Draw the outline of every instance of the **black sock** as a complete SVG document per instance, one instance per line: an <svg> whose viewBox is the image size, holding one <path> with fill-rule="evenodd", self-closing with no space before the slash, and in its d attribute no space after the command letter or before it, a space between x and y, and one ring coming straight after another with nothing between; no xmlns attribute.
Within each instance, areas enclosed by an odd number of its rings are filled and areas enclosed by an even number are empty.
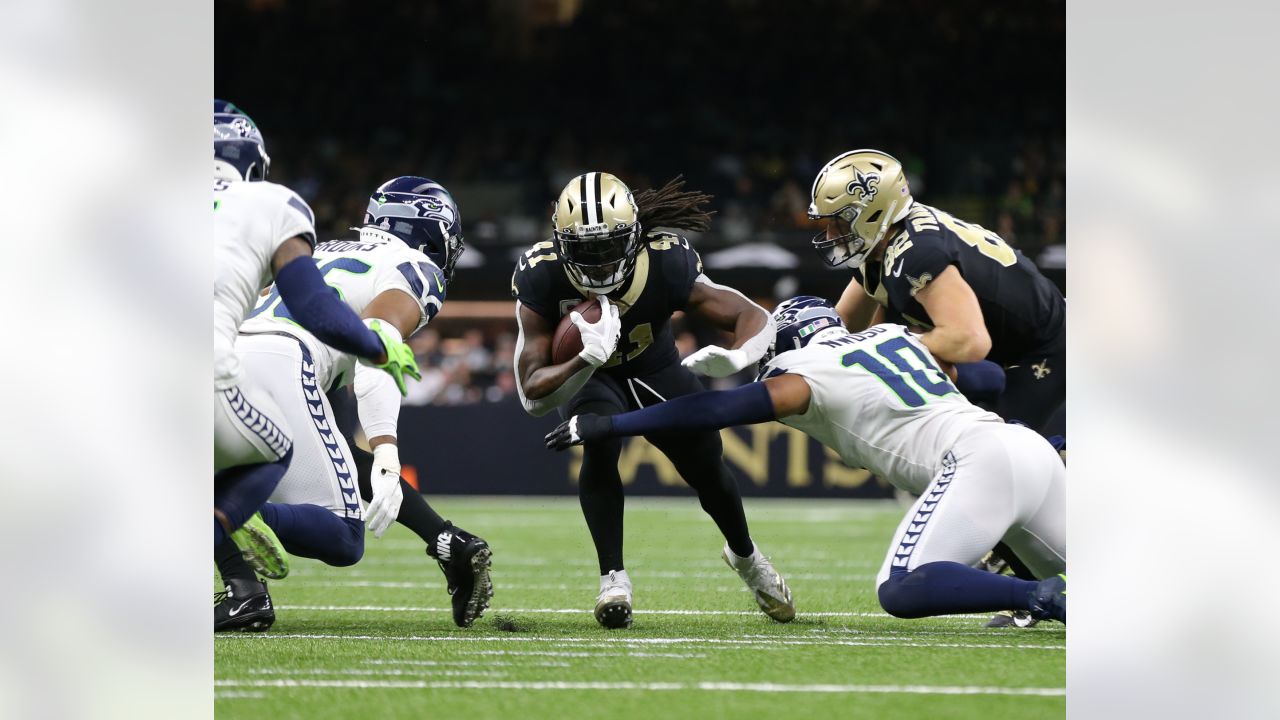
<svg viewBox="0 0 1280 720"><path fill-rule="evenodd" d="M428 555L436 556L435 546L438 535L449 524L427 502L422 494L401 478L400 482L403 495L403 499L397 521L411 530L426 542ZM373 496L370 479L372 472L373 454L360 448L352 448L361 496L367 503Z"/></svg>
<svg viewBox="0 0 1280 720"><path fill-rule="evenodd" d="M749 533L741 498L732 477L726 468L721 472L716 473L713 481L695 486L702 508L713 520L720 530L732 552L739 557L749 557L754 551L755 547Z"/></svg>
<svg viewBox="0 0 1280 720"><path fill-rule="evenodd" d="M229 538L215 547L215 561L222 579L224 583L232 579L252 581L257 581L256 573L244 558L239 547Z"/></svg>
<svg viewBox="0 0 1280 720"><path fill-rule="evenodd" d="M411 530L426 542L428 555L436 557L436 541L439 535L449 524L429 504L421 493L402 479L401 484L403 499L397 518L398 522Z"/></svg>
<svg viewBox="0 0 1280 720"><path fill-rule="evenodd" d="M605 575L614 570L624 570L623 551L624 542L623 523L625 498L617 464L622 442L616 439L591 443L585 447L579 478L579 492L580 506L597 552L600 574Z"/></svg>
<svg viewBox="0 0 1280 720"><path fill-rule="evenodd" d="M655 436L650 439L673 463L683 478L697 493L701 506L717 525L733 553L741 557L749 557L754 550L736 480L721 458L722 448L718 433L703 433L691 436Z"/></svg>
<svg viewBox="0 0 1280 720"><path fill-rule="evenodd" d="M1035 580L1037 579L1027 566L1016 555L1011 548L1001 541L994 547L994 552L1009 565L1010 570L1015 577L1025 580Z"/></svg>

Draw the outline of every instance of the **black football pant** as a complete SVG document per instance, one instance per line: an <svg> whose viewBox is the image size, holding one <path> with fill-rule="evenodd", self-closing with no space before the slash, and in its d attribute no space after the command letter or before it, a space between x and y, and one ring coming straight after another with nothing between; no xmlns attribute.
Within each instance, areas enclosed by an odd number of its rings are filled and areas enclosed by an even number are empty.
<svg viewBox="0 0 1280 720"><path fill-rule="evenodd" d="M712 517L734 552L740 556L749 555L753 549L737 484L721 457L722 445L718 431L691 433L645 435L646 439L670 459L684 481L696 491L703 509ZM614 438L585 445L579 479L580 504L597 552L601 575L623 568L623 529L624 493L617 465L623 440ZM559 410L563 419L585 413L612 415L634 410L705 389L694 374L676 363L648 375L616 378L598 370L568 403Z"/></svg>
<svg viewBox="0 0 1280 720"><path fill-rule="evenodd" d="M1064 349L1058 349L1031 355L1022 360L1005 367L1006 389L998 400L995 411L1006 420L1015 420L1047 437L1053 435L1065 435L1066 354Z"/></svg>
<svg viewBox="0 0 1280 720"><path fill-rule="evenodd" d="M1065 410L1066 362L1065 337L1047 349L1005 367L1006 389L997 401L995 412L1007 420L1015 420L1047 437L1054 435L1065 435ZM1009 563L1016 576L1025 579L1035 579L1029 570L1005 543L999 543L994 551Z"/></svg>

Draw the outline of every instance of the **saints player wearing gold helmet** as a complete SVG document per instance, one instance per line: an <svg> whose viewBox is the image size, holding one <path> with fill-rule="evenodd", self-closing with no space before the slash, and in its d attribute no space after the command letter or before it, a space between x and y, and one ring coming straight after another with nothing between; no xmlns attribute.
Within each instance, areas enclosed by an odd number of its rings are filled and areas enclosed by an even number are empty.
<svg viewBox="0 0 1280 720"><path fill-rule="evenodd" d="M681 233L659 229L703 231L709 226L710 214L702 209L711 197L683 190L680 179L634 196L622 181L608 173L590 172L570 180L554 205L553 239L536 244L519 258L512 283L520 332L515 353L517 389L526 410L537 417L559 408L564 419L584 412L610 416L703 390L690 369L720 378L753 365L767 350L774 332L769 314L736 290L715 284L703 273L700 257ZM795 617L794 605L785 582L752 542L735 480L721 458L722 447L718 432L652 436L648 439L673 462L727 540L722 556L749 586L762 611L783 623ZM601 578L594 616L604 627L625 627L631 624L632 588L623 563L623 489L617 466L622 444L617 439L586 444L579 476L580 502L597 552ZM680 362L669 323L674 311L685 312L734 335L731 347L707 346ZM583 351L565 363L552 363L552 334L563 316L585 299L600 298L601 318L593 324L573 315L583 340Z"/></svg>
<svg viewBox="0 0 1280 720"><path fill-rule="evenodd" d="M927 328L921 339L935 357L948 363L970 363L986 359L1005 367L1006 385L995 410L1008 420L1016 420L1041 432L1065 399L1065 301L1060 291L1034 264L995 233L914 200L900 162L879 150L855 150L838 155L820 170L811 188L810 218L826 220L826 229L813 238L814 247L830 265L851 267L854 276L836 306L850 330L856 332L886 319Z"/></svg>
<svg viewBox="0 0 1280 720"><path fill-rule="evenodd" d="M847 265L854 275L836 306L850 332L858 332L885 320L927 328L919 338L936 359L957 365L957 385L965 386L965 374L985 371L977 362L988 360L1004 368L1004 389L993 406L999 415L1045 434L1065 434L1065 298L1031 261L994 233L913 199L901 162L879 150L862 149L843 153L824 165L812 185L809 218L826 220L826 229L814 236L813 246L831 266ZM1024 564L1002 544L998 553L1023 576L1030 576ZM1009 618L996 618L994 625L1008 624Z"/></svg>

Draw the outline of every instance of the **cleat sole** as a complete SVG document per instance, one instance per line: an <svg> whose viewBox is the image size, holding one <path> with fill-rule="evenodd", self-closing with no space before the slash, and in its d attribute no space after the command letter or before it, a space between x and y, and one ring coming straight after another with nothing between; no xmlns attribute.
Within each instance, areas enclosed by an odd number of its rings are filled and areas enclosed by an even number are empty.
<svg viewBox="0 0 1280 720"><path fill-rule="evenodd" d="M268 526L247 523L231 535L233 541L241 548L242 556L260 576L276 580L286 578L289 572L288 558L281 548L280 542Z"/></svg>
<svg viewBox="0 0 1280 720"><path fill-rule="evenodd" d="M620 629L629 628L632 624L632 613L630 605L625 602L612 602L596 608L595 613L595 618L600 625L608 629Z"/></svg>
<svg viewBox="0 0 1280 720"><path fill-rule="evenodd" d="M489 601L493 594L493 588L490 576L490 569L492 561L492 551L487 547L483 547L474 554L470 560L473 583L472 590L467 600L466 609L461 627L471 627L475 621L483 616L484 612L489 606Z"/></svg>

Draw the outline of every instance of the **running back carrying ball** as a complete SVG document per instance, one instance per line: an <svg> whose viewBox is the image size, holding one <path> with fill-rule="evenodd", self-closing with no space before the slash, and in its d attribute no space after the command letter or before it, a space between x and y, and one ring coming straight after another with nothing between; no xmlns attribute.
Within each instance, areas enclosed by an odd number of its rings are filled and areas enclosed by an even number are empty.
<svg viewBox="0 0 1280 720"><path fill-rule="evenodd" d="M578 312L587 323L596 323L601 318L601 306L597 300L591 299L578 304L569 313L562 317L555 332L552 343L552 360L554 364L560 364L571 360L583 350L583 344L580 332L571 317L572 312Z"/></svg>

